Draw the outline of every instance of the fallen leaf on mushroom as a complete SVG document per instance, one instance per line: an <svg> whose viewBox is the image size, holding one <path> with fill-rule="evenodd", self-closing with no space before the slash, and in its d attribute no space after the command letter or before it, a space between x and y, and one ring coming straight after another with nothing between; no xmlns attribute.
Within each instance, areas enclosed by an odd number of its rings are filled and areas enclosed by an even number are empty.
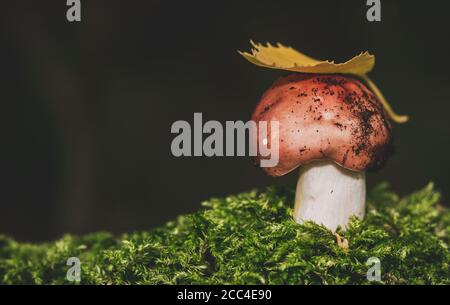
<svg viewBox="0 0 450 305"><path fill-rule="evenodd" d="M308 73L318 73L333 74L337 73L344 74L353 74L363 79L380 101L388 115L395 123L404 123L408 121L408 116L396 114L384 96L376 85L367 75L375 66L375 56L368 52L364 52L356 56L344 63L336 63L333 61L323 61L312 58L296 50L291 47L285 46L280 43L274 46L269 43L265 47L261 44L251 41L253 48L250 53L238 51L242 56L255 65L267 68L284 70L293 72Z"/></svg>

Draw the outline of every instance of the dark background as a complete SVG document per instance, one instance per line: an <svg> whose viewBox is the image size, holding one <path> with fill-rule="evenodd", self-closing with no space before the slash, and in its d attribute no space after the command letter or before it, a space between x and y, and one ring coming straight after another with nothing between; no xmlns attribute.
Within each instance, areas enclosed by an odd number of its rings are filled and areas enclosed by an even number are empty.
<svg viewBox="0 0 450 305"><path fill-rule="evenodd" d="M386 179L395 191L405 195L433 180L448 203L450 178L449 59L449 7L446 1L382 1L382 23L369 23L366 19L366 1L115 1L82 1L82 23L66 22L66 1L29 1L5 2L1 5L0 62L2 115L0 233L11 235L20 240L46 240L56 238L66 232L83 233L99 230L119 232L152 229L181 214L198 210L201 200L274 184L295 185L296 173L277 179L264 176L247 158L173 158L170 152L170 124L179 119L193 121L193 112L202 112L205 120L247 120L260 95L282 72L261 69L246 62L235 50L249 50L249 40L283 42L319 59L346 60L366 49L377 55L377 65L371 75L398 113L410 115L411 121L404 125L395 125L396 153L383 171L368 175L369 187Z"/></svg>

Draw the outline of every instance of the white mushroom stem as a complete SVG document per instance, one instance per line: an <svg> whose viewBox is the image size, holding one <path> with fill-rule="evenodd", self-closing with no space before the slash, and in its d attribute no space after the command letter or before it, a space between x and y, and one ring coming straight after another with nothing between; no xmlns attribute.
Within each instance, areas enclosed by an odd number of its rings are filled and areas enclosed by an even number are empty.
<svg viewBox="0 0 450 305"><path fill-rule="evenodd" d="M296 190L294 213L294 218L297 223L301 223L305 221L312 221L316 223L321 224L334 232L339 225L345 230L350 216L354 215L361 219L363 218L365 213L366 191L365 172L355 172L344 168L331 161L326 160L322 161L316 161L301 167Z"/></svg>

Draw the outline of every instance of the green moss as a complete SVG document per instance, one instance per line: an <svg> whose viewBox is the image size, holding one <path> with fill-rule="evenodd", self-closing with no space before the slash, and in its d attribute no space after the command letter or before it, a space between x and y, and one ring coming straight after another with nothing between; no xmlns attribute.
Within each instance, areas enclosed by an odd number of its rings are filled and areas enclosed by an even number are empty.
<svg viewBox="0 0 450 305"><path fill-rule="evenodd" d="M381 260L381 282L387 284L450 284L450 255L448 247L450 240L450 212L438 205L439 195L431 184L422 190L402 199L388 190L385 183L377 188L369 195L367 215L363 222L353 218L348 230L337 232L349 242L349 249L343 249L337 244L335 235L323 227L310 223L299 225L292 220L293 191L269 188L262 192L253 191L221 199L212 199L203 203L204 209L194 214L183 216L163 227L151 231L126 234L118 238L106 233L97 233L81 237L67 235L58 241L39 245L19 243L7 237L0 237L0 282L6 284L71 284L66 279L68 257L77 257L82 261L81 283L88 284L355 284L370 284L366 277L367 270L366 261L372 256Z"/></svg>

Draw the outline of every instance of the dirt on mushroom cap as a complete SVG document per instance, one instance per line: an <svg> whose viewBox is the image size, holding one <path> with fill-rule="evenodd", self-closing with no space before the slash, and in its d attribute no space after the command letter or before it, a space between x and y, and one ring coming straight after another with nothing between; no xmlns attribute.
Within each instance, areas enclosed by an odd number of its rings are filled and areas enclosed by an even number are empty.
<svg viewBox="0 0 450 305"><path fill-rule="evenodd" d="M378 168L383 165L392 149L392 133L391 126L381 104L371 91L366 88L362 83L352 76L336 74L294 74L277 80L263 95L252 115L253 121L279 121L279 155L280 161L277 167L263 169L271 176L281 176L308 162L319 159L329 159L350 170L361 171L368 169ZM268 139L272 138L269 131Z"/></svg>

